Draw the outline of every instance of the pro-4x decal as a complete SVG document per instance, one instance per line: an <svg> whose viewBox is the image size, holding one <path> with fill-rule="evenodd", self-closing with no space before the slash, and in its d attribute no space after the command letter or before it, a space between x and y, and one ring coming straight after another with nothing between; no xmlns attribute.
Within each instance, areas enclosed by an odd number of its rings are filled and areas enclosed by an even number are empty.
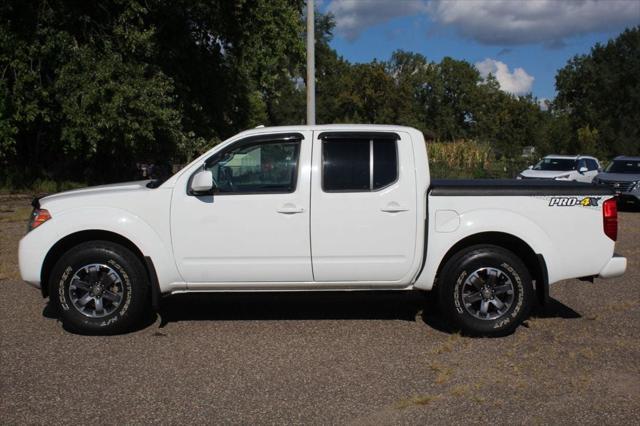
<svg viewBox="0 0 640 426"><path fill-rule="evenodd" d="M552 197L549 201L549 206L556 207L569 207L574 206L595 207L599 207L599 202L602 197L595 197L590 196L586 197Z"/></svg>

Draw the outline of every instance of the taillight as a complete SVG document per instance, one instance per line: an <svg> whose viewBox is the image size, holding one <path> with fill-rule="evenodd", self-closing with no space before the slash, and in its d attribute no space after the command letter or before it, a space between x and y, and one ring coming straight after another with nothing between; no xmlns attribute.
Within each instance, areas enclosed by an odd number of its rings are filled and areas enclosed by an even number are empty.
<svg viewBox="0 0 640 426"><path fill-rule="evenodd" d="M50 219L51 219L50 213L45 209L34 209L30 218L28 226L28 232L34 229Z"/></svg>
<svg viewBox="0 0 640 426"><path fill-rule="evenodd" d="M603 203L603 223L604 233L615 242L617 239L618 224L617 215L617 201L615 197L607 200Z"/></svg>

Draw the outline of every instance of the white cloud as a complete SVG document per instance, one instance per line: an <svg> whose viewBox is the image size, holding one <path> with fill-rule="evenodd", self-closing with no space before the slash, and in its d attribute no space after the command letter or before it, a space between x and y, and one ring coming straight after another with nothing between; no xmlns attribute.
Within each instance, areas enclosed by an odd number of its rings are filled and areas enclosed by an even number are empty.
<svg viewBox="0 0 640 426"><path fill-rule="evenodd" d="M511 0L478 0L472 1L434 0L429 3L429 12L434 20L442 24L454 26L462 34L483 43L505 45L542 42L550 45L561 44L563 38L586 33L613 29L640 23L640 2L633 0L574 0L570 1L542 0L515 1Z"/></svg>
<svg viewBox="0 0 640 426"><path fill-rule="evenodd" d="M375 25L399 17L419 14L423 14L427 12L427 5L424 1L418 0L399 0L395 1L373 0L334 0L327 6L327 11L331 12L335 17L337 31L351 41L357 38L364 29Z"/></svg>
<svg viewBox="0 0 640 426"><path fill-rule="evenodd" d="M401 0L393 1L373 0L332 0L326 8L336 16L337 31L352 41L366 28L398 17L425 14L429 15L433 21L444 26L451 26L463 35L485 44L510 45L529 43L544 43L551 47L560 47L564 38L597 31L613 30L640 24L640 2L636 0L536 0L519 1L515 0Z"/></svg>
<svg viewBox="0 0 640 426"><path fill-rule="evenodd" d="M522 68L515 68L512 73L506 64L500 61L488 58L475 64L482 77L485 78L490 74L494 76L500 85L501 90L517 95L522 95L530 92L534 81L534 77L530 75Z"/></svg>

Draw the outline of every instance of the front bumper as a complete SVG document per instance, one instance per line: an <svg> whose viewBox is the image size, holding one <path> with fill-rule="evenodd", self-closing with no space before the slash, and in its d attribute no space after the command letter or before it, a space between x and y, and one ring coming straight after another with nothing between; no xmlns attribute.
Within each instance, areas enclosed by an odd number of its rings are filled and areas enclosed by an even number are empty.
<svg viewBox="0 0 640 426"><path fill-rule="evenodd" d="M32 286L39 288L41 287L41 271L47 252L43 247L50 247L47 245L43 244L40 238L36 236L37 229L23 236L19 243L18 258L19 268L22 280Z"/></svg>
<svg viewBox="0 0 640 426"><path fill-rule="evenodd" d="M600 272L598 276L600 278L611 278L618 277L624 274L626 270L627 264L627 260L625 257L614 255L604 267Z"/></svg>

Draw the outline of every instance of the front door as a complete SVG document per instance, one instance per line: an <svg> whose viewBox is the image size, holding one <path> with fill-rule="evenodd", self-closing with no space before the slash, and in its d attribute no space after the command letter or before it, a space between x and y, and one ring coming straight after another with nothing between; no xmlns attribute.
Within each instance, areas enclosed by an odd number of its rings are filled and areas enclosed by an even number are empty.
<svg viewBox="0 0 640 426"><path fill-rule="evenodd" d="M326 132L319 134L315 132L314 139L312 178L311 224L312 260L315 281L327 282L352 281L369 282L391 282L403 280L411 273L414 260L417 227L416 184L412 143L407 134L385 133Z"/></svg>
<svg viewBox="0 0 640 426"><path fill-rule="evenodd" d="M309 166L311 151L311 132L300 132L293 134L274 134L250 137L233 143L206 160L202 167L212 172L216 188L213 195L191 196L187 189L190 176L182 176L174 189L171 224L174 253L179 270L190 288L201 288L213 283L268 282L297 282L312 281L309 226Z"/></svg>

